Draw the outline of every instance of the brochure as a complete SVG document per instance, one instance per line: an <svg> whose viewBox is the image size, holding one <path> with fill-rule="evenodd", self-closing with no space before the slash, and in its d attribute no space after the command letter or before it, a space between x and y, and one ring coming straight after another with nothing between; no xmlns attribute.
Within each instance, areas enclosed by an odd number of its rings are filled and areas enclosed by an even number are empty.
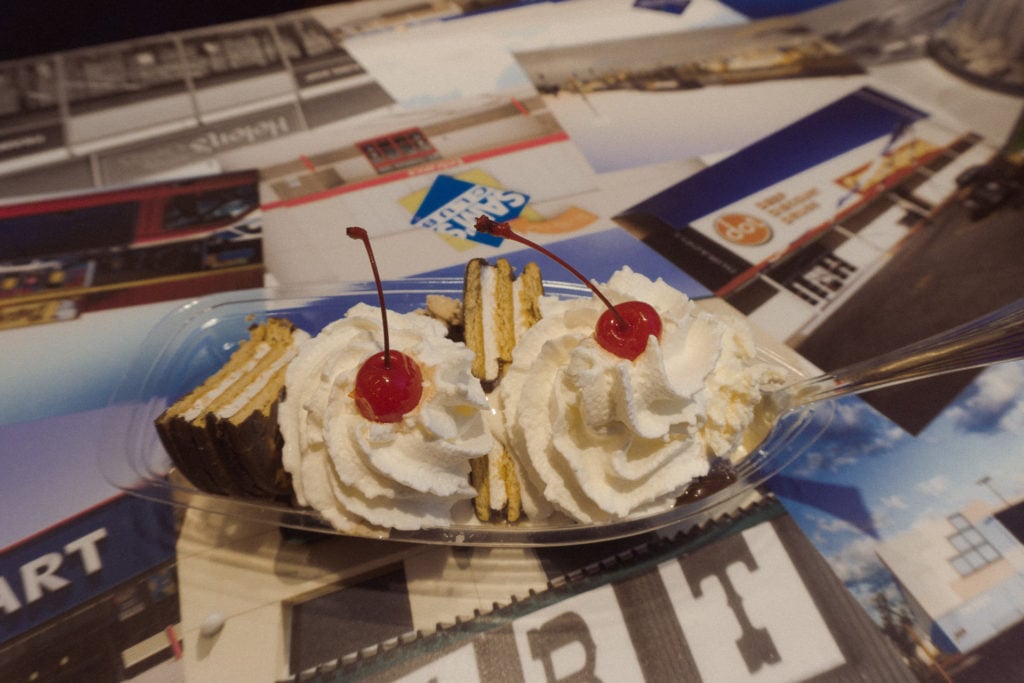
<svg viewBox="0 0 1024 683"><path fill-rule="evenodd" d="M616 219L626 230L667 257L825 371L866 358L967 321L1019 299L1023 266L1019 258L1021 207L1005 193L985 194L978 178L1004 183L1008 161L975 135L939 125L924 112L868 87L837 101L620 213ZM906 652L926 653L912 660L953 670L968 656L992 666L1013 654L998 643L1021 631L1024 483L1019 470L1024 363L1013 363L908 384L840 401L836 424L783 475L768 484L876 622Z"/></svg>

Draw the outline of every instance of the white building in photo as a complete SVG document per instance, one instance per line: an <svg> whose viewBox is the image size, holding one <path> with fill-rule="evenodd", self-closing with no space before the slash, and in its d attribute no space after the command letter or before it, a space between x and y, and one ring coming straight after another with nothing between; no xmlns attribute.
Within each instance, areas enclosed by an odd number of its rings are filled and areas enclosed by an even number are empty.
<svg viewBox="0 0 1024 683"><path fill-rule="evenodd" d="M877 549L878 556L896 578L913 611L918 626L929 630L933 643L944 651L970 651L1024 618L1024 530L1017 527L1024 511L1024 498L996 506L979 499L945 517L923 517L909 530L880 544Z"/></svg>

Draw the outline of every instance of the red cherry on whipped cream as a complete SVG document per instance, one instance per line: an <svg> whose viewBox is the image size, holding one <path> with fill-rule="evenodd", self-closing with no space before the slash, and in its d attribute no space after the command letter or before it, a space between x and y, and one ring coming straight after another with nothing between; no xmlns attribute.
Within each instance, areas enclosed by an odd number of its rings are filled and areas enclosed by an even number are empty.
<svg viewBox="0 0 1024 683"><path fill-rule="evenodd" d="M418 405L422 396L422 374L417 363L410 357L397 351L388 351L373 355L364 362L357 374L355 388L352 395L361 414L369 420L384 423L398 422Z"/></svg>
<svg viewBox="0 0 1024 683"><path fill-rule="evenodd" d="M642 301L629 301L614 306L599 289L576 269L548 249L514 232L508 222L497 222L485 215L481 215L474 224L477 231L520 242L540 252L560 264L587 286L608 308L599 318L595 331L595 339L600 347L619 357L631 361L641 355L646 348L650 335L660 339L662 328L661 317L653 307Z"/></svg>
<svg viewBox="0 0 1024 683"><path fill-rule="evenodd" d="M381 307L384 350L368 358L357 372L355 387L351 393L359 411L367 420L383 423L400 422L404 416L418 406L423 394L422 373L416 361L405 354L390 349L387 315L382 285L366 229L350 226L346 231L348 237L363 241L371 265Z"/></svg>
<svg viewBox="0 0 1024 683"><path fill-rule="evenodd" d="M646 348L650 335L660 339L662 327L661 318L653 307L643 301L628 301L613 307L601 315L596 326L595 337L601 347L622 358L633 360L643 353Z"/></svg>

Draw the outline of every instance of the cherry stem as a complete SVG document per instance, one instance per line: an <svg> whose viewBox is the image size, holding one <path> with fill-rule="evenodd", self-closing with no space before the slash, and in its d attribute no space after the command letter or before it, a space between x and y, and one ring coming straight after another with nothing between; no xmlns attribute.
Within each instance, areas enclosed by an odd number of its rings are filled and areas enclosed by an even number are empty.
<svg viewBox="0 0 1024 683"><path fill-rule="evenodd" d="M383 364L385 369L390 369L391 361L387 315L382 284L367 231L360 227L348 227L345 234L350 238L360 240L364 243L372 271L379 298L382 320L384 353Z"/></svg>
<svg viewBox="0 0 1024 683"><path fill-rule="evenodd" d="M514 232L508 222L497 222L485 215L481 215L476 219L475 227L477 231L513 240L526 245L536 250L555 261L575 276L589 288L606 306L615 318L620 329L627 329L630 325L617 310L607 297L588 279L579 271L559 256L539 244Z"/></svg>

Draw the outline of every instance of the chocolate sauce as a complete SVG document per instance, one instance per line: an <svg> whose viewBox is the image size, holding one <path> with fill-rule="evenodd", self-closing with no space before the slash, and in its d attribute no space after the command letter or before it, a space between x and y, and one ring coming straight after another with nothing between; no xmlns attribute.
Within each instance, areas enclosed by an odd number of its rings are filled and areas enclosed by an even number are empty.
<svg viewBox="0 0 1024 683"><path fill-rule="evenodd" d="M708 474L694 479L686 490L677 500L677 504L691 503L711 495L734 483L737 479L736 471L732 463L722 458L717 458L712 461Z"/></svg>

